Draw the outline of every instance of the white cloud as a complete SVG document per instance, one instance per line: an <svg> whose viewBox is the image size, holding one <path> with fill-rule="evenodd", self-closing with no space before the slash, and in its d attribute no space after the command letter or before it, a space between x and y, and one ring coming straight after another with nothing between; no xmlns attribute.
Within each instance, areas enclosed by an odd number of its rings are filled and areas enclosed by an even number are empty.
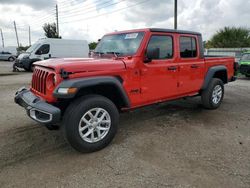
<svg viewBox="0 0 250 188"><path fill-rule="evenodd" d="M58 0L59 12L59 22L60 34L63 38L76 39L86 39L89 41L95 41L107 32L112 32L115 30L119 30L149 27L154 27L173 28L173 0L162 1L148 0L112 0L108 1L88 0L83 1L77 0L66 1L64 0ZM216 31L225 26L238 26L249 27L250 14L249 9L250 5L250 1L236 0L192 0L188 1L184 0L178 0L178 29L199 31L203 34L205 40L209 39ZM28 25L31 25L32 42L34 42L39 38L44 37L42 26L45 22L55 22L55 1L17 0L1 0L0 5L0 10L1 14L0 21L0 28L3 29L6 45L16 45L15 35L13 27L13 19L17 24L20 41L23 45L28 45ZM124 9L129 6L131 8Z"/></svg>

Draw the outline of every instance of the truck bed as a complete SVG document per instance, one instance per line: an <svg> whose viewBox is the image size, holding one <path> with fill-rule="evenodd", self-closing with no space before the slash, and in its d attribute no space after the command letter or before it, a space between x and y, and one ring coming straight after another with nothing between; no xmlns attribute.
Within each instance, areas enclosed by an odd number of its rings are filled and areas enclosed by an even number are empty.
<svg viewBox="0 0 250 188"><path fill-rule="evenodd" d="M222 66L226 66L227 68L228 80L232 80L231 79L234 75L234 67L235 59L234 57L226 56L204 56L205 65L206 69L207 72L209 68L215 66L221 65Z"/></svg>

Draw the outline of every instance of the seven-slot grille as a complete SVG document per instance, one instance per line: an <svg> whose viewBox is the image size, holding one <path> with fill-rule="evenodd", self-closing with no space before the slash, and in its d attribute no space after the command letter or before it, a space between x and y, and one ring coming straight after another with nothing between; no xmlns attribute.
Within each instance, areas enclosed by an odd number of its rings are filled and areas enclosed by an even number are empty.
<svg viewBox="0 0 250 188"><path fill-rule="evenodd" d="M37 91L43 94L46 94L46 81L49 74L50 73L44 70L35 68L33 73L32 80L32 88Z"/></svg>
<svg viewBox="0 0 250 188"><path fill-rule="evenodd" d="M240 72L243 73L248 73L249 75L250 71L250 65L240 65Z"/></svg>

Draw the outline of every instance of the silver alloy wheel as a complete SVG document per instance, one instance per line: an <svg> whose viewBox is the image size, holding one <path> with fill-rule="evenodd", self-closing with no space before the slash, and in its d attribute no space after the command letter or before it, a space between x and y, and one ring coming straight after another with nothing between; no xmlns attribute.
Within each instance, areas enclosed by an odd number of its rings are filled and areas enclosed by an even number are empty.
<svg viewBox="0 0 250 188"><path fill-rule="evenodd" d="M110 129L111 123L111 119L109 114L105 109L101 108L93 108L89 110L82 116L82 117L79 123L79 133L82 139L87 142L90 143L94 143L99 141L103 139L108 133Z"/></svg>
<svg viewBox="0 0 250 188"><path fill-rule="evenodd" d="M216 85L213 90L212 96L212 100L214 104L218 104L221 100L222 96L222 91L223 93L222 89L223 90L221 85Z"/></svg>

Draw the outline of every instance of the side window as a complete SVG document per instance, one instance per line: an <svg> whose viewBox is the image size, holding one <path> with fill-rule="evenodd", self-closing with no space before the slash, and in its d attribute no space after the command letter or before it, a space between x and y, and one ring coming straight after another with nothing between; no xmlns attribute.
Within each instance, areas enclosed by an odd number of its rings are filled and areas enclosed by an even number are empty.
<svg viewBox="0 0 250 188"><path fill-rule="evenodd" d="M50 49L50 45L49 44L45 44L43 45L37 50L35 54L37 55L48 54Z"/></svg>
<svg viewBox="0 0 250 188"><path fill-rule="evenodd" d="M156 35L151 37L149 43L147 47L147 51L149 49L159 48L160 52L159 59L168 59L173 57L173 40L171 36L156 36Z"/></svg>
<svg viewBox="0 0 250 188"><path fill-rule="evenodd" d="M190 58L197 57L197 50L196 39L193 37L180 37L180 56L183 58Z"/></svg>

